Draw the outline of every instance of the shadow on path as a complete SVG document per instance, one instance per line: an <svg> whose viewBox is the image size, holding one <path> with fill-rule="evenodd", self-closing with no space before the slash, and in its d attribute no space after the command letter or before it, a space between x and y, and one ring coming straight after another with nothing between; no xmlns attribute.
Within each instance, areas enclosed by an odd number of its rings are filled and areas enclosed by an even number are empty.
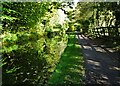
<svg viewBox="0 0 120 86"><path fill-rule="evenodd" d="M86 80L86 84L106 84L114 86L115 85L119 85L120 83L120 66L119 66L120 64L118 60L116 60L120 57L118 53L114 52L111 52L113 51L106 48L102 45L101 46L96 44L83 35L77 35L78 41L81 46L83 54L85 61L85 66L86 72L85 70Z"/></svg>

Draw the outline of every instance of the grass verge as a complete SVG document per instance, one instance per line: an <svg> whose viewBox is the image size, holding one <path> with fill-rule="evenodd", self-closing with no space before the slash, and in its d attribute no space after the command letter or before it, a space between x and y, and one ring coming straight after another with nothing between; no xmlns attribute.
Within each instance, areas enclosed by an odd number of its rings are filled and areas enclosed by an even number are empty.
<svg viewBox="0 0 120 86"><path fill-rule="evenodd" d="M56 68L49 81L48 82L49 85L53 85L66 84L83 84L84 82L84 78L83 80L85 71L84 68L84 63L83 59L82 52L79 45L75 43L77 42L77 40L74 34L69 34L69 37L67 46L63 54L62 55L60 60L57 66L56 67Z"/></svg>

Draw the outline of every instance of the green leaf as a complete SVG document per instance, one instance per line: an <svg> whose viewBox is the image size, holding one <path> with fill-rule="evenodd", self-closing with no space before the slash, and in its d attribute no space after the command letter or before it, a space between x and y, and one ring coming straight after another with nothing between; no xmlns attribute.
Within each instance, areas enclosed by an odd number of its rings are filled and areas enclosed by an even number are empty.
<svg viewBox="0 0 120 86"><path fill-rule="evenodd" d="M18 70L16 69L20 69L20 67L16 68L14 67L13 69L7 70L6 69L6 73L12 73L16 71Z"/></svg>
<svg viewBox="0 0 120 86"><path fill-rule="evenodd" d="M5 19L12 21L17 19L18 18L8 16L6 15L2 15L2 21Z"/></svg>

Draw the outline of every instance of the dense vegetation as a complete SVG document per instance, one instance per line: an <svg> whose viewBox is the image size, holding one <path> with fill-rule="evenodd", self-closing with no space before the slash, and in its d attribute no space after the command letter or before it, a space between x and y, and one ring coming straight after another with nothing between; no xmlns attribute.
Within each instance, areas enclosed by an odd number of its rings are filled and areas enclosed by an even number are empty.
<svg viewBox="0 0 120 86"><path fill-rule="evenodd" d="M107 3L103 2L94 2L96 3L90 2L79 2L76 7L75 10L66 11L63 7L68 7L72 9L73 2L60 2L62 3L56 2L3 2L2 5L2 17L1 15L2 25L0 38L2 39L0 53L2 53L1 65L2 69L2 82L3 86L7 85L8 86L15 84L22 86L21 85L21 84L26 85L42 85L47 83L52 73L56 75L52 77L51 78L49 82L50 84L54 84L57 82L64 82L63 78L65 77L64 75L57 81L56 76L57 78L57 73L61 67L60 64L64 65L63 67L63 71L67 73L70 70L65 70L64 66L69 67L68 64L72 67L74 63L78 65L75 57L74 61L71 61L73 56L77 55L77 57L81 57L81 53L78 53L80 49L76 46L75 41L76 41L75 36L69 36L65 33L67 32L71 32L77 30L81 33L92 38L101 38L107 40L107 42L111 43L115 48L115 49L120 50L120 15L119 17L120 11L120 4L116 2L111 2ZM83 83L83 79L82 72L81 74L81 75L76 77L73 73L73 76L77 78L73 79L72 79L68 76L65 81L68 84L70 79L71 80L76 83L77 83L78 78L82 78L78 80L78 84ZM62 17L62 22L60 22L61 20L59 19L60 15L58 13L62 14L63 11L67 16L70 19L68 20ZM68 41L68 46L62 56L61 55L65 48L67 44ZM81 62L80 62L79 66L83 68L83 63ZM78 58L80 61L84 61L83 60L82 58ZM67 55L72 58L65 58L66 56ZM56 68L56 65L58 62L60 63ZM83 70L82 68L79 72L80 74ZM61 61L59 62L60 57L62 57ZM64 64L64 60L66 61L65 66ZM53 73L54 69L56 71ZM74 49L74 52L71 51ZM52 79L56 79L55 81Z"/></svg>
<svg viewBox="0 0 120 86"><path fill-rule="evenodd" d="M30 85L33 84L35 85L40 84L44 84L46 83L49 76L53 71L55 67L55 66L59 59L61 54L64 49L67 42L67 36L65 33L67 26L67 22L64 22L64 24L59 24L58 15L57 13L58 9L56 8L60 7L60 3L54 2L23 2L3 2L2 5L2 32L1 36L2 42L2 47L1 51L2 55L2 81L3 85L24 84Z"/></svg>
<svg viewBox="0 0 120 86"><path fill-rule="evenodd" d="M119 47L120 43L120 15L119 17L120 13L120 6L119 2L79 2L77 6L74 15L75 13L75 18L73 19L77 20L74 22L80 25L77 25L77 30L78 30L82 33L90 37L95 38L100 38L105 39L105 40L104 44L105 43L107 39L107 43L106 44L112 47L114 47L118 50L120 50L120 45Z"/></svg>

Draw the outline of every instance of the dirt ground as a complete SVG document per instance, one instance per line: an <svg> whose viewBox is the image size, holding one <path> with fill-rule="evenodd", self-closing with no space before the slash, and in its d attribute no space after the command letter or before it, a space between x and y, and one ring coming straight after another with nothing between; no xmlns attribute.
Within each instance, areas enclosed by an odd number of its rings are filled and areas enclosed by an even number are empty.
<svg viewBox="0 0 120 86"><path fill-rule="evenodd" d="M83 54L85 63L85 70L86 68L85 76L86 74L85 78L86 84L103 84L112 86L119 85L120 85L120 64L119 60L120 56L120 53L116 52L110 48L109 48L104 45L100 45L100 43L98 46L97 42L95 42L91 40L83 35L78 35L80 34L76 35L77 39L78 39L78 43L79 43L82 49Z"/></svg>

